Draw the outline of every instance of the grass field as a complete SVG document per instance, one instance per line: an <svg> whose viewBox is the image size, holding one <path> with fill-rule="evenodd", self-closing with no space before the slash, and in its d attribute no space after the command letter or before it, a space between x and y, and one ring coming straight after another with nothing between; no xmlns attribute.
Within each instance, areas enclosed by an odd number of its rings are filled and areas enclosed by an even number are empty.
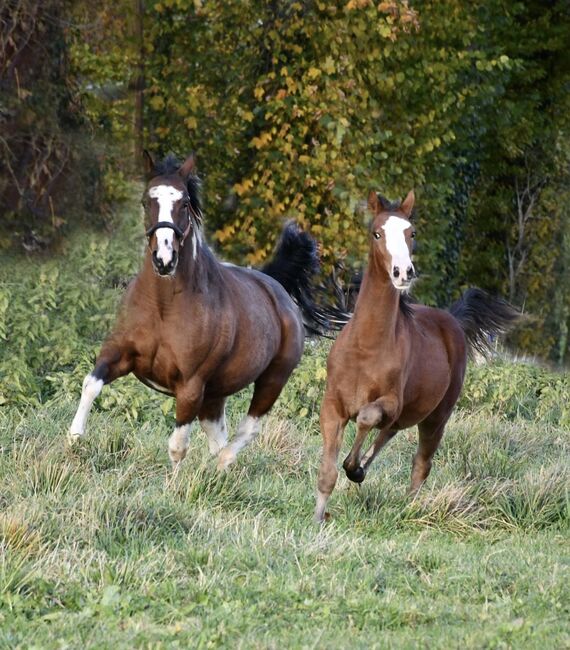
<svg viewBox="0 0 570 650"><path fill-rule="evenodd" d="M61 401L22 415L13 410L1 414L0 499L0 643L7 647L238 647L347 648L372 647L561 648L569 646L568 495L568 431L539 422L507 421L492 416L457 413L449 427L428 485L415 503L405 497L415 435L401 432L360 489L342 478L331 502L332 521L320 531L311 522L320 441L315 418L291 421L279 410L267 421L260 439L227 474L217 475L202 434L196 431L189 456L176 477L169 472L165 447L169 428L163 416L136 429L119 411L93 413L89 438L77 448L68 448L63 434L73 412L73 402Z"/></svg>
<svg viewBox="0 0 570 650"><path fill-rule="evenodd" d="M464 395L446 433L428 483L414 502L406 496L416 431L401 432L380 457L360 489L342 477L330 502L331 520L321 530L311 522L320 443L317 413L324 383L327 343L309 344L302 363L265 425L261 436L226 474L217 474L202 433L195 430L188 458L175 476L170 471L165 445L173 423L172 400L152 393L133 380L122 380L104 391L90 418L87 439L70 449L64 438L79 397L81 379L112 320L121 285L138 265L140 229L134 218L112 242L101 235L83 234L54 260L18 260L0 270L0 489L0 648L541 648L570 648L569 504L570 378L532 365L502 361L470 369ZM247 405L247 392L230 401L229 419L234 429Z"/></svg>

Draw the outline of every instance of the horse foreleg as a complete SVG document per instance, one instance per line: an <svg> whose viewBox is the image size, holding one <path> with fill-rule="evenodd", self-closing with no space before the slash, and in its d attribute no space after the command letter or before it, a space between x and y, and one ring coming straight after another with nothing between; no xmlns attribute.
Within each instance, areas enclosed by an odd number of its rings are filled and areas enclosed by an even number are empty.
<svg viewBox="0 0 570 650"><path fill-rule="evenodd" d="M198 415L201 427L206 434L208 441L209 450L212 455L217 455L220 451L227 443L227 428L225 414L225 398L218 400L209 400L205 401Z"/></svg>
<svg viewBox="0 0 570 650"><path fill-rule="evenodd" d="M129 373L132 369L132 357L131 353L116 350L102 352L97 361L94 370L84 378L81 397L79 405L69 430L69 439L72 443L84 435L87 421L92 405L100 393L104 385L110 383L116 379Z"/></svg>
<svg viewBox="0 0 570 650"><path fill-rule="evenodd" d="M168 445L168 451L170 460L174 470L185 457L189 444L189 437L191 424L198 414L202 405L204 387L203 383L197 381L186 385L180 390L176 391L176 425L173 432L169 438Z"/></svg>
<svg viewBox="0 0 570 650"><path fill-rule="evenodd" d="M359 410L356 422L357 424L357 434L352 449L343 464L347 477L354 482L361 483L364 479L366 474L366 470L361 463L361 455L362 447L370 430L375 427L379 426L385 428L389 427L395 420L397 416L399 405L399 401L395 395L387 395L365 405Z"/></svg>
<svg viewBox="0 0 570 650"><path fill-rule="evenodd" d="M371 446L363 457L361 464L365 474L375 458L381 450L394 436L398 431L394 429L382 429L377 436Z"/></svg>
<svg viewBox="0 0 570 650"><path fill-rule="evenodd" d="M335 486L338 477L337 462L347 419L340 417L335 407L324 399L321 411L320 420L323 448L321 462L318 475L317 494L314 518L317 523L324 522L326 515L326 504Z"/></svg>

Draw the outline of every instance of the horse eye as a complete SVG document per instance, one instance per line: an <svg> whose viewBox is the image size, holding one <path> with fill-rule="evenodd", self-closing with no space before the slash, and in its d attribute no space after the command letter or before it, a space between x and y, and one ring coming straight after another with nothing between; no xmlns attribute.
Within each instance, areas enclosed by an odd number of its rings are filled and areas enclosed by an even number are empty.
<svg viewBox="0 0 570 650"><path fill-rule="evenodd" d="M414 230L411 234L411 237L414 238L416 237L416 233Z"/></svg>
<svg viewBox="0 0 570 650"><path fill-rule="evenodd" d="M381 234L378 232L374 232L373 234L375 239L377 239L377 240L381 238Z"/></svg>

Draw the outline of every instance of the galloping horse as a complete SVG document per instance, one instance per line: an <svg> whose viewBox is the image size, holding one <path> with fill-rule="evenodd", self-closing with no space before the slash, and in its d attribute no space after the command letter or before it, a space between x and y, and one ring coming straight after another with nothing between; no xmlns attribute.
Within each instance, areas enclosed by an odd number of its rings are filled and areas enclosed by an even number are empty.
<svg viewBox="0 0 570 650"><path fill-rule="evenodd" d="M357 432L353 446L343 465L349 480L361 483L374 458L398 431L418 424L419 444L413 462L411 481L412 494L418 490L429 474L433 458L462 387L469 348L485 351L489 337L504 332L519 314L504 301L493 298L479 289L470 289L447 311L410 303L405 294L415 276L415 269L411 259L415 230L410 220L414 204L413 190L401 204L393 204L374 192L369 195L368 206L373 216L370 232L370 245L368 265L356 303L353 317L334 343L328 358L327 385L321 408L320 421L323 440L323 454L319 473L315 519L320 522L324 520L327 501L335 486L338 474L336 465L345 427L349 420L356 420ZM380 429L364 457L360 452L372 428Z"/></svg>
<svg viewBox="0 0 570 650"><path fill-rule="evenodd" d="M84 435L87 418L92 404L105 385L131 372L146 385L176 398L176 426L168 442L169 456L174 466L185 457L189 443L190 424L197 416L208 439L210 453L218 455L218 469L224 469L234 461L238 452L253 439L259 429L259 421L271 408L301 357L304 345L304 326L301 311L282 286L271 275L279 277L300 304L310 322L325 323L316 310L311 311L309 279L319 266L315 242L291 224L286 226L274 260L265 273L218 262L202 236L202 214L194 158L190 156L181 166L171 155L157 165L146 152L148 181L143 200L148 225L148 248L142 269L128 287L116 326L103 345L93 371L85 377L80 403L69 432L72 440ZM239 425L236 438L228 445L224 406L226 398L253 382L255 388L248 412Z"/></svg>

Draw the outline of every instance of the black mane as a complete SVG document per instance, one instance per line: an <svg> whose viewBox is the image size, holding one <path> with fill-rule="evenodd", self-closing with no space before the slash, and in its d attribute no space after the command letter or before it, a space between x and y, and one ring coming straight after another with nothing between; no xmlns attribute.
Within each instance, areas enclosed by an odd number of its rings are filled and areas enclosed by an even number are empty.
<svg viewBox="0 0 570 650"><path fill-rule="evenodd" d="M190 174L186 180L186 187L190 203L195 219L197 227L201 227L203 215L202 211L201 194L201 179L195 174ZM154 168L154 176L167 176L176 174L183 163L177 157L172 154L168 154L164 159L155 163Z"/></svg>

